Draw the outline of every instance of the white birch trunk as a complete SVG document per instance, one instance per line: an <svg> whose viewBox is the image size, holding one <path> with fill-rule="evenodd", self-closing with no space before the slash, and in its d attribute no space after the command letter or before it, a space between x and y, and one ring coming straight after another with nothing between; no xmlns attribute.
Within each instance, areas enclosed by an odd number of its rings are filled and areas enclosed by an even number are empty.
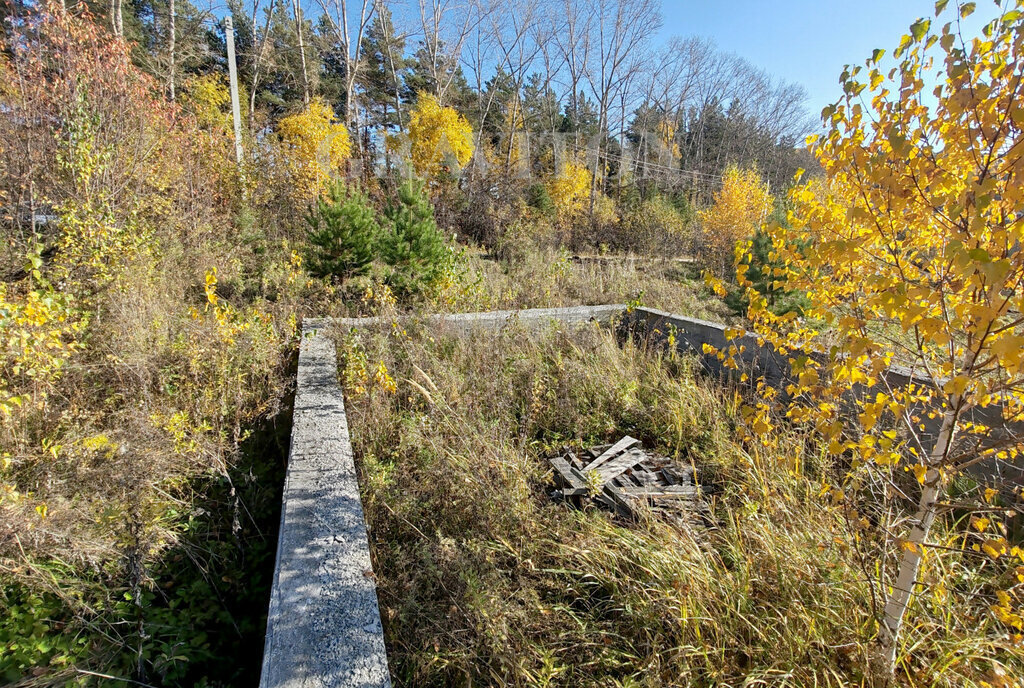
<svg viewBox="0 0 1024 688"><path fill-rule="evenodd" d="M889 670L895 667L899 636L905 613L918 578L924 547L936 515L936 506L944 490L943 479L937 467L948 453L955 431L957 398L953 398L944 416L941 429L929 457L929 467L926 472L921 494L911 530L902 549L898 574L884 610L882 632L882 643Z"/></svg>

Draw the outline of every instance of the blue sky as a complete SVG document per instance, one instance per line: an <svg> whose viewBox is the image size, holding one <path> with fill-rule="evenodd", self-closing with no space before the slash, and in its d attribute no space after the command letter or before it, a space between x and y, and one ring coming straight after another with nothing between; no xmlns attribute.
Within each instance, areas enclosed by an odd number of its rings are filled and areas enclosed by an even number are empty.
<svg viewBox="0 0 1024 688"><path fill-rule="evenodd" d="M736 53L775 76L804 85L808 94L808 110L816 117L824 107L841 96L838 80L845 64L862 64L875 48L884 48L889 54L918 17L934 17L934 0L663 0L664 24L661 37L698 35L711 38L722 51ZM983 24L995 16L995 9L989 0L979 0L976 14L963 23L965 35L978 35ZM947 9L943 16L954 17L954 11Z"/></svg>

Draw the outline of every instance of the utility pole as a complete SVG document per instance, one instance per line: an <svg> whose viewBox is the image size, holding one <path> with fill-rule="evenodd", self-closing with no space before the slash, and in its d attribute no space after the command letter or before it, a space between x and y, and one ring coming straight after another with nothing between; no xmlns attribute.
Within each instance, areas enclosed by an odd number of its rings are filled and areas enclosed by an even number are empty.
<svg viewBox="0 0 1024 688"><path fill-rule="evenodd" d="M169 0L169 51L170 55L169 84L169 93L171 102L175 101L176 95L176 85L175 81L176 75L176 7L175 0Z"/></svg>
<svg viewBox="0 0 1024 688"><path fill-rule="evenodd" d="M227 55L229 71L229 82L231 99L236 155L236 161L238 165L242 164L243 153L241 135L241 124L238 89L237 69L236 64L232 17L228 16L224 20L224 25L227 49Z"/></svg>

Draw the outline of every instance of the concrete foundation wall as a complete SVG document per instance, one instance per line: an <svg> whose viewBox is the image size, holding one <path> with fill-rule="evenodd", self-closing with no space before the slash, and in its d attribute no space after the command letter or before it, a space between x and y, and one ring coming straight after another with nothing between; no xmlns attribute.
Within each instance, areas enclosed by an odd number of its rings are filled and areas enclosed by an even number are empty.
<svg viewBox="0 0 1024 688"><path fill-rule="evenodd" d="M384 687L390 685L387 661L364 519L337 368L336 352L329 328L345 329L390 324L393 318L360 318L352 319L305 319L302 330L290 455L283 500L277 562L268 619L261 688ZM783 388L790 375L789 362L748 334L731 342L726 339L724 325L646 308L627 309L621 305L424 316L419 319L465 330L475 328L498 329L514 321L537 326L553 321L572 323L623 323L634 337L662 343L674 332L679 350L697 355L711 374L727 373L717 357L703 353L705 344L722 349L734 344L745 348L737 357L745 372L763 376L771 384ZM1001 485L1024 485L1024 469L994 461L971 470L979 478L998 480ZM909 372L895 367L885 377L894 387L910 383ZM976 419L992 422L999 417L999 408L981 409ZM934 421L928 421L928 432L935 432Z"/></svg>
<svg viewBox="0 0 1024 688"><path fill-rule="evenodd" d="M308 318L303 322L289 462L284 490L276 569L270 603L260 688L375 688L391 686L364 518L350 443L342 391L338 382L335 346L329 333L322 331L330 321Z"/></svg>
<svg viewBox="0 0 1024 688"><path fill-rule="evenodd" d="M735 357L741 369L753 379L763 376L766 382L781 390L793 379L787 356L781 356L770 347L759 344L756 337L749 333L729 342L725 335L726 326L718 323L689 318L649 308L635 308L625 317L632 333L650 341L665 342L674 331L679 351L696 354L710 373L722 375L729 374L716 356L703 353L705 343L723 351L733 344L744 350ZM993 459L970 467L969 474L979 480L999 486L1010 493L1014 487L1024 485L1024 466ZM904 387L913 382L917 384L930 384L930 378L913 374L908 368L893 365L881 375L881 382L875 387L859 387L851 391L847 399L851 404L859 397L872 399L877 392ZM1007 426L1002 419L1002 409L998 404L984 408L971 409L965 416L965 420L992 428L986 438L990 441L1009 436L1024 436L1024 425L1018 423ZM924 427L918 434L923 446L930 447L938 434L941 424L941 417L930 418L922 407L916 410Z"/></svg>

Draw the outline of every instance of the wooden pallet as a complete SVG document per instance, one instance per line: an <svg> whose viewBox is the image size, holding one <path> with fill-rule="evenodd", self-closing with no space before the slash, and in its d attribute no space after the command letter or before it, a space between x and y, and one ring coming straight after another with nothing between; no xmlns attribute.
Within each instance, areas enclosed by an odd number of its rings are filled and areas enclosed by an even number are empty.
<svg viewBox="0 0 1024 688"><path fill-rule="evenodd" d="M667 457L660 457L647 452L635 438L626 436L614 444L591 447L578 454L567 448L560 455L550 458L560 496L575 505L582 506L586 500L592 500L626 518L635 518L642 509L677 517L698 511L694 508L700 497L700 490L694 483L692 470L678 471Z"/></svg>

